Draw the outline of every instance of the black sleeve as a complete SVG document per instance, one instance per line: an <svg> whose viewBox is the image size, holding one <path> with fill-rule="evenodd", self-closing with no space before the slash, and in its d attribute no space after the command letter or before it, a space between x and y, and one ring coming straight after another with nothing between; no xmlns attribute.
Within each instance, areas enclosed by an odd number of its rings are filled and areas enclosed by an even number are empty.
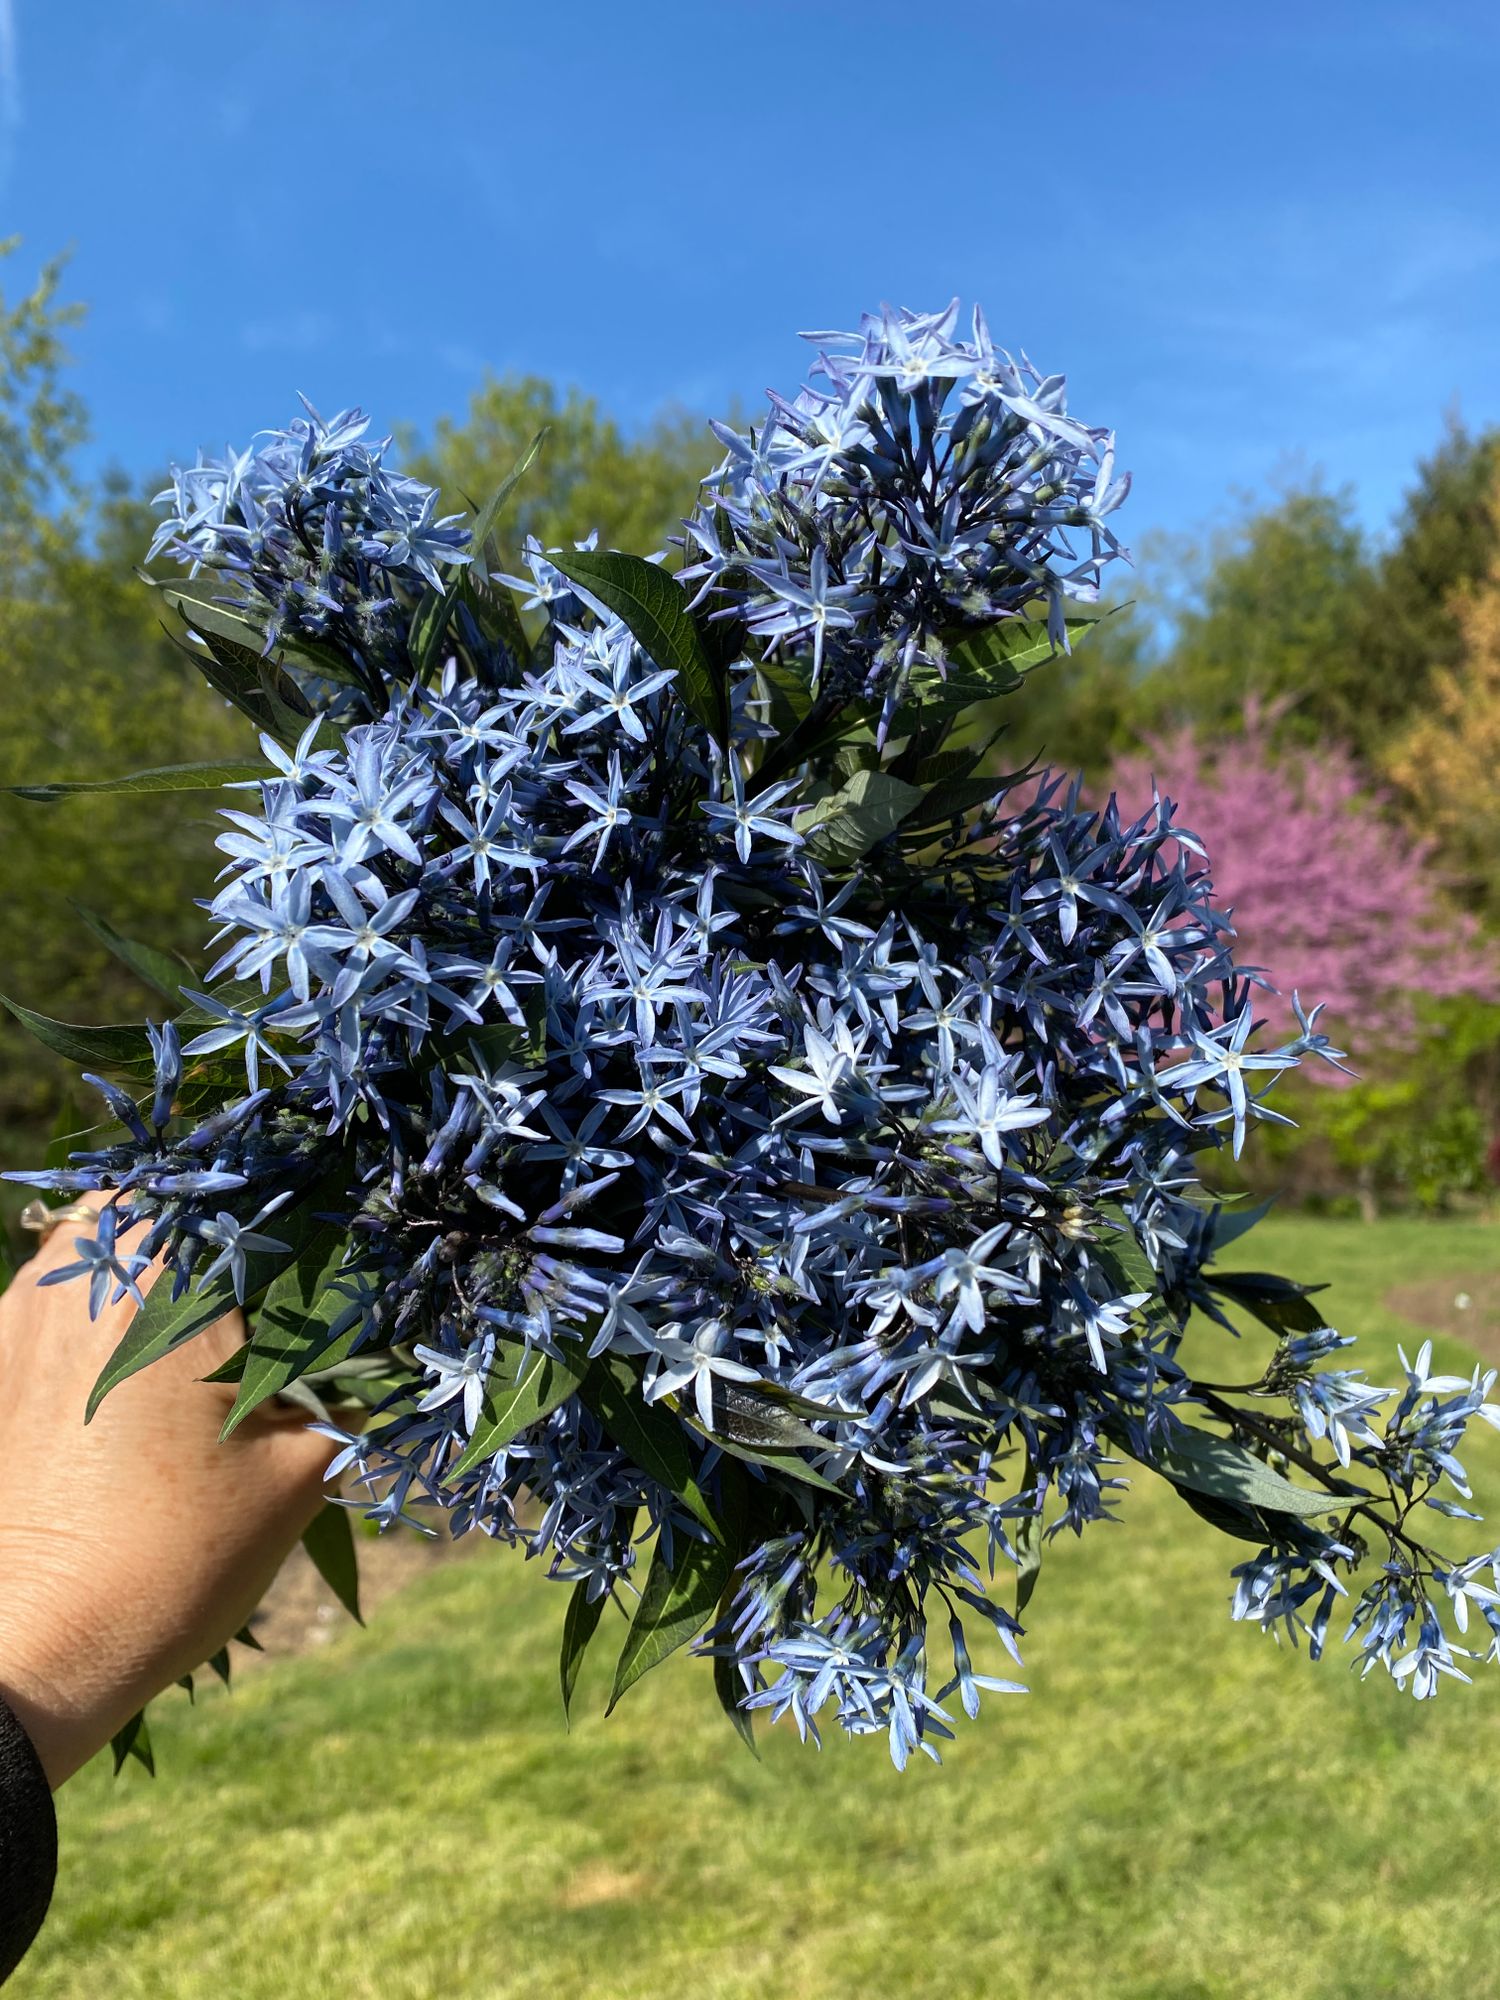
<svg viewBox="0 0 1500 2000"><path fill-rule="evenodd" d="M9 1977L38 1932L51 1898L57 1863L57 1835L55 1814L48 1784L31 1742L6 1705L0 1699L0 1984Z"/></svg>

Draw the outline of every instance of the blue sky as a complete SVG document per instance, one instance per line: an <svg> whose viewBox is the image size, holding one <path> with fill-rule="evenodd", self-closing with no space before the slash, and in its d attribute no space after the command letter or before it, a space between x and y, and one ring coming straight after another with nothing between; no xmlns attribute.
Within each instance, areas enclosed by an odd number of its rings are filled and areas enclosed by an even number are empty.
<svg viewBox="0 0 1500 2000"><path fill-rule="evenodd" d="M495 0L0 0L0 231L24 233L26 263L72 244L74 289L92 308L76 346L99 458L139 471L285 419L300 388L325 408L359 401L384 425L459 409L483 368L535 370L582 383L629 422L672 399L709 412L800 377L799 327L851 325L866 304L982 300L997 336L1068 377L1077 414L1115 427L1136 480L1127 533L1195 529L1221 515L1230 496L1300 467L1355 486L1364 519L1381 528L1453 404L1474 424L1500 420L1500 10L1486 4L1281 3L1030 6L963 0L558 0L546 7Z"/></svg>

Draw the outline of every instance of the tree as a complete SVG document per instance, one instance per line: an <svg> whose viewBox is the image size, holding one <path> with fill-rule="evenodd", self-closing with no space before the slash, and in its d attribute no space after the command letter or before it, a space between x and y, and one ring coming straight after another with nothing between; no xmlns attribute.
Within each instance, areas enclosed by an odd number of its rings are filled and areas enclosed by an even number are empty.
<svg viewBox="0 0 1500 2000"><path fill-rule="evenodd" d="M1329 734L1343 737L1360 697L1361 666L1350 637L1357 607L1370 582L1362 536L1352 517L1352 494L1332 493L1315 484L1286 491L1276 504L1251 513L1181 566L1189 582L1167 657L1141 691L1146 714L1215 731L1237 729L1250 702L1275 715L1280 738L1311 742Z"/></svg>
<svg viewBox="0 0 1500 2000"><path fill-rule="evenodd" d="M1331 733L1346 739L1362 700L1363 672L1354 635L1360 606L1371 585L1371 571L1348 491L1332 493L1315 483L1286 490L1272 505L1246 510L1233 525L1201 543L1166 537L1146 545L1130 606L1109 619L1072 658L1033 676L1016 706L1013 744L1098 776L1122 750L1188 726L1217 734L1240 729L1248 701L1275 712L1277 741L1312 743Z"/></svg>
<svg viewBox="0 0 1500 2000"><path fill-rule="evenodd" d="M597 530L601 545L645 553L661 548L692 506L699 483L723 455L706 422L681 411L662 412L637 437L629 438L591 396L532 375L489 376L473 394L465 418L440 417L429 442L410 432L402 439L402 455L413 475L438 487L448 500L482 504L517 463L540 430L548 428L546 444L508 508L501 542L513 552L530 533L547 546L561 546Z"/></svg>
<svg viewBox="0 0 1500 2000"><path fill-rule="evenodd" d="M1337 746L1272 750L1273 719L1251 707L1241 734L1212 746L1204 733L1183 729L1116 763L1112 781L1123 811L1131 815L1149 806L1153 782L1180 804L1182 822L1202 839L1214 868L1217 901L1233 911L1242 962L1264 969L1279 990L1265 995L1263 1010L1277 1033L1293 1031L1292 994L1327 1005L1327 1026L1361 1061L1368 1052L1412 1036L1415 995L1437 998L1493 991L1496 974L1492 953L1479 939L1474 919L1445 901L1429 848L1415 840L1371 793L1355 759Z"/></svg>
<svg viewBox="0 0 1500 2000"><path fill-rule="evenodd" d="M58 299L62 268L53 262L30 292L13 304L0 295L0 746L0 785L111 774L142 766L241 754L247 731L208 691L160 630L155 596L132 572L145 546L144 504L117 480L100 495L88 492L73 473L73 452L87 430L82 405L65 385L66 333L82 309ZM209 806L185 794L144 802L107 796L46 806L0 796L0 905L8 938L25 940L24 949L6 952L5 992L53 1015L79 1019L139 1018L146 996L77 919L73 901L98 909L121 933L145 935L165 949L198 950L201 926L191 900L208 892L216 863ZM0 1026L0 1130L7 1162L35 1156L38 1130L53 1117L60 1077L17 1028Z"/></svg>
<svg viewBox="0 0 1500 2000"><path fill-rule="evenodd" d="M1407 799L1414 820L1428 828L1450 865L1462 878L1470 901L1493 920L1500 919L1500 471L1497 467L1489 502L1491 553L1485 575L1451 592L1445 611L1457 642L1458 656L1451 664L1434 662L1430 670L1429 698L1407 729L1390 745L1386 758L1387 773Z"/></svg>
<svg viewBox="0 0 1500 2000"><path fill-rule="evenodd" d="M1417 481L1407 498L1395 541L1379 562L1352 631L1361 671L1361 700L1347 737L1370 762L1377 762L1386 743L1428 708L1436 674L1458 668L1466 643L1460 613L1463 592L1484 576L1499 543L1491 498L1500 469L1500 431L1472 435L1453 417L1439 446L1419 467Z"/></svg>

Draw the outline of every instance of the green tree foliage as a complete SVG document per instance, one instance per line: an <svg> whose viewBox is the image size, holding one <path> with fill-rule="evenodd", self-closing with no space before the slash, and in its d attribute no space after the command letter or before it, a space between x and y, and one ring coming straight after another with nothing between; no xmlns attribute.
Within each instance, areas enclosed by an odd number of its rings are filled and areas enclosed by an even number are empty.
<svg viewBox="0 0 1500 2000"><path fill-rule="evenodd" d="M1490 1157L1500 1120L1500 1004L1471 994L1419 1000L1414 1035L1403 1045L1362 1059L1356 1083L1333 1090L1300 1078L1291 1079L1279 1108L1297 1121L1294 1127L1267 1127L1258 1159L1242 1162L1237 1182L1256 1194L1280 1193L1294 1202L1371 1216L1384 1207L1443 1213L1485 1197L1494 1189Z"/></svg>
<svg viewBox="0 0 1500 2000"><path fill-rule="evenodd" d="M1440 445L1419 467L1392 544L1377 565L1353 627L1354 651L1360 666L1360 707L1351 717L1346 736L1363 755L1372 759L1391 735L1428 709L1436 673L1460 667L1465 643L1458 609L1465 592L1484 577L1497 546L1496 519L1489 502L1500 472L1500 431L1473 434L1452 418Z"/></svg>
<svg viewBox="0 0 1500 2000"><path fill-rule="evenodd" d="M1068 657L1057 658L1027 676L1021 688L984 711L978 726L986 736L1002 730L990 760L995 769L1015 770L1034 760L1101 778L1121 748L1139 742L1142 728L1141 693L1154 647L1150 607L1139 598L1117 603Z"/></svg>
<svg viewBox="0 0 1500 2000"><path fill-rule="evenodd" d="M1274 717L1279 741L1307 745L1332 740L1346 744L1371 768L1384 767L1391 743L1430 710L1442 676L1461 669L1465 644L1459 611L1467 590L1484 577L1498 543L1489 497L1500 466L1500 433L1471 434L1454 420L1418 472L1388 548L1375 552L1359 530L1349 490L1331 491L1316 480L1291 486L1266 505L1247 507L1232 525L1199 543L1167 539L1144 547L1129 611L1110 619L1076 657L1031 677L1023 697L1011 706L1007 758L1019 750L1101 774L1113 756L1154 736L1187 726L1211 734L1238 731L1250 702Z"/></svg>
<svg viewBox="0 0 1500 2000"><path fill-rule="evenodd" d="M1131 597L1069 661L1055 664L1029 679L1011 743L1099 778L1114 757L1156 736L1189 727L1211 736L1238 731L1249 705L1276 717L1279 738L1306 744L1349 735L1363 676L1353 631L1372 576L1348 492L1331 493L1315 483L1288 489L1269 506L1246 510L1232 525L1201 542L1164 537L1144 548Z"/></svg>
<svg viewBox="0 0 1500 2000"><path fill-rule="evenodd" d="M1315 484L1287 490L1274 505L1252 512L1198 549L1183 549L1174 565L1183 587L1169 651L1139 688L1139 702L1153 726L1178 722L1211 732L1235 730L1249 702L1280 715L1282 732L1306 742L1347 737L1364 675L1352 634L1359 607L1370 586L1370 570L1348 490L1332 494Z"/></svg>
<svg viewBox="0 0 1500 2000"><path fill-rule="evenodd" d="M86 431L82 407L65 385L66 335L80 309L59 299L60 269L55 264L15 303L0 292L0 747L0 785L111 774L142 766L238 754L247 742L242 722L216 701L162 633L154 595L132 572L147 539L148 509L118 481L89 493L73 475L72 454ZM116 929L170 949L197 951L202 927L192 899L207 892L215 864L207 804L202 798L101 798L44 806L0 796L0 908L7 937L21 943L5 953L3 990L44 1012L75 1019L140 1018L145 994L91 937L69 905L75 901L103 912ZM0 1027L0 1150L7 1163L36 1151L37 1135L54 1117L60 1076L18 1028Z"/></svg>
<svg viewBox="0 0 1500 2000"><path fill-rule="evenodd" d="M704 420L676 410L662 412L639 434L629 438L593 398L572 387L563 391L541 377L513 374L487 377L473 395L464 418L440 417L429 440L410 432L401 442L408 469L455 501L462 496L479 506L509 472L541 429L550 431L542 452L506 513L506 549L514 552L528 533L552 547L570 543L597 529L601 546L645 554L663 547L693 503L698 484L723 454Z"/></svg>

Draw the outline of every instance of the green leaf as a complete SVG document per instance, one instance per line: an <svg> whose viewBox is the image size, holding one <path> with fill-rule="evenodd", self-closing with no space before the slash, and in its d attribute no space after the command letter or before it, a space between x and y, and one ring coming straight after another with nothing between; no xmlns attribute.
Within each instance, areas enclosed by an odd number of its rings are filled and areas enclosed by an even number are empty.
<svg viewBox="0 0 1500 2000"><path fill-rule="evenodd" d="M180 1003L182 984L193 975L183 961L154 947L123 937L102 916L75 901L72 906L85 925L111 954L146 984L171 1002Z"/></svg>
<svg viewBox="0 0 1500 2000"><path fill-rule="evenodd" d="M86 1407L85 1421L90 1422L107 1394L121 1382L170 1351L182 1345L233 1310L237 1304L231 1278L225 1273L205 1289L191 1289L173 1302L171 1276L165 1273L146 1295L144 1307L137 1311L94 1385Z"/></svg>
<svg viewBox="0 0 1500 2000"><path fill-rule="evenodd" d="M460 596L460 578L456 578L443 590L429 588L412 617L408 631L408 654L420 679L427 680L434 664L453 609Z"/></svg>
<svg viewBox="0 0 1500 2000"><path fill-rule="evenodd" d="M487 639L504 647L523 669L531 655L530 642L513 597L508 589L487 582L466 569L460 579L460 595L479 628Z"/></svg>
<svg viewBox="0 0 1500 2000"><path fill-rule="evenodd" d="M243 1352L237 1397L221 1431L221 1441L229 1436L249 1414L315 1365L327 1368L348 1357L362 1330L363 1317L360 1305L335 1283L349 1250L348 1228L325 1223L307 1240L292 1263L273 1280L260 1307L250 1343Z"/></svg>
<svg viewBox="0 0 1500 2000"><path fill-rule="evenodd" d="M675 670L680 697L721 745L728 739L728 675L710 659L682 588L666 570L635 556L613 551L569 551L547 555L552 564L621 619L657 666Z"/></svg>
<svg viewBox="0 0 1500 2000"><path fill-rule="evenodd" d="M1020 1618L1029 1603L1039 1577L1044 1545L1042 1511L1039 1506L1034 1513L1022 1517L1011 1539L1018 1557L1016 1603L1016 1617ZM1035 1489L1037 1481L1036 1469L1028 1450L1021 1492Z"/></svg>
<svg viewBox="0 0 1500 2000"><path fill-rule="evenodd" d="M802 1450L828 1451L828 1442L792 1412L799 1405L818 1412L820 1407L791 1396L785 1405L764 1393L744 1389L740 1385L716 1381L713 1386L714 1428L704 1427L691 1401L673 1399L679 1418L722 1452L739 1461L780 1473L803 1485L844 1497L841 1488L799 1456Z"/></svg>
<svg viewBox="0 0 1500 2000"><path fill-rule="evenodd" d="M477 516L471 535L471 546L481 560L493 566L498 566L499 555L490 545L492 536L509 498L529 470L550 433L551 426L542 426L521 458L501 483Z"/></svg>
<svg viewBox="0 0 1500 2000"><path fill-rule="evenodd" d="M1098 1205L1097 1214L1106 1226L1098 1231L1094 1238L1101 1256L1113 1267L1119 1291L1157 1293L1161 1280L1139 1239L1132 1221L1121 1204L1106 1201Z"/></svg>
<svg viewBox="0 0 1500 2000"><path fill-rule="evenodd" d="M724 1453L737 1460L783 1476L795 1483L847 1499L843 1489L794 1453L768 1453L718 1437L712 1437L711 1441ZM696 1430L702 1428L690 1416L688 1420Z"/></svg>
<svg viewBox="0 0 1500 2000"><path fill-rule="evenodd" d="M727 1653L719 1653L714 1656L713 1673L715 1692L723 1710L756 1761L760 1762L760 1753L755 1740L753 1718L740 1704L743 1697L748 1691L743 1684L735 1660ZM727 1602L721 1599L719 1610L721 1617L729 1612Z"/></svg>
<svg viewBox="0 0 1500 2000"><path fill-rule="evenodd" d="M305 730L313 712L305 696L277 662L238 641L209 633L202 635L207 657L194 650L190 653L198 670L216 691L247 715L260 729L287 746L294 744Z"/></svg>
<svg viewBox="0 0 1500 2000"><path fill-rule="evenodd" d="M527 1030L504 1023L490 1023L478 1029L465 1025L451 1032L440 1032L426 1037L415 1065L422 1072L441 1064L445 1067L480 1057L493 1069L508 1061L523 1061L529 1053L532 1042Z"/></svg>
<svg viewBox="0 0 1500 2000"><path fill-rule="evenodd" d="M1350 1504L1369 1497L1363 1489L1352 1488L1347 1496L1296 1486L1239 1443L1186 1425L1177 1432L1172 1447L1145 1461L1173 1484L1245 1508L1308 1518L1345 1511Z"/></svg>
<svg viewBox="0 0 1500 2000"><path fill-rule="evenodd" d="M911 774L912 781L922 787L933 787L953 780L971 776L1003 731L997 731L987 739L964 747L940 749L920 759Z"/></svg>
<svg viewBox="0 0 1500 2000"><path fill-rule="evenodd" d="M1278 1334L1318 1330L1327 1323L1322 1311L1310 1301L1313 1294L1327 1289L1326 1284L1306 1286L1270 1274L1255 1272L1204 1272L1204 1280L1210 1288L1240 1306Z"/></svg>
<svg viewBox="0 0 1500 2000"><path fill-rule="evenodd" d="M224 785L262 778L267 774L264 763L220 762L216 763L194 763L146 769L115 778L66 781L0 787L0 792L34 802L49 803L72 795L90 793L131 793L150 794L217 789Z"/></svg>
<svg viewBox="0 0 1500 2000"><path fill-rule="evenodd" d="M767 1453L828 1449L828 1442L792 1411L771 1398L735 1383L717 1379L712 1385L713 1437L739 1443Z"/></svg>
<svg viewBox="0 0 1500 2000"><path fill-rule="evenodd" d="M218 640L267 665L288 658L321 677L352 685L362 685L358 671L335 647L301 635L294 640L278 640L270 656L265 651L265 625L229 606L197 599L181 589L169 586L162 591L163 599L205 643ZM200 671L210 678L212 668L196 647L189 652ZM256 678L252 672L245 684L254 687ZM299 689L295 698L302 699Z"/></svg>
<svg viewBox="0 0 1500 2000"><path fill-rule="evenodd" d="M578 1387L580 1398L601 1420L614 1442L637 1466L677 1495L714 1537L722 1541L724 1530L692 1475L692 1462L680 1424L666 1409L645 1402L639 1372L622 1356L606 1354L593 1360Z"/></svg>
<svg viewBox="0 0 1500 2000"><path fill-rule="evenodd" d="M331 1502L326 1503L302 1535L302 1544L318 1572L351 1617L363 1625L359 1602L358 1564L348 1510Z"/></svg>
<svg viewBox="0 0 1500 2000"><path fill-rule="evenodd" d="M85 1418L89 1422L105 1396L122 1381L185 1342L234 1309L237 1303L230 1275L225 1272L207 1288L191 1288L174 1302L170 1278L164 1275L146 1295L145 1307L136 1313L91 1391ZM286 1243L285 1251L249 1251L246 1260L245 1301L253 1305L324 1224L317 1210L333 1197L340 1180L336 1171L301 1194L290 1208L277 1212L274 1224L268 1222L267 1231Z"/></svg>
<svg viewBox="0 0 1500 2000"><path fill-rule="evenodd" d="M609 1597L608 1591L590 1600L585 1579L576 1584L570 1596L564 1623L559 1666L561 1693L565 1719L570 1718L571 1703L583 1657L594 1635Z"/></svg>
<svg viewBox="0 0 1500 2000"><path fill-rule="evenodd" d="M155 1069L144 1025L79 1025L62 1022L36 1012L0 994L0 1003L42 1044L71 1063L97 1069L118 1070L150 1078Z"/></svg>
<svg viewBox="0 0 1500 2000"><path fill-rule="evenodd" d="M586 1357L567 1354L561 1360L533 1350L511 1349L509 1366L492 1374L485 1387L481 1415L467 1447L451 1471L455 1478L494 1455L524 1430L550 1413L578 1389L589 1366Z"/></svg>
<svg viewBox="0 0 1500 2000"><path fill-rule="evenodd" d="M1214 1208L1209 1223L1211 1254L1216 1255L1257 1225L1273 1208L1277 1199L1273 1196L1253 1205L1219 1205Z"/></svg>
<svg viewBox="0 0 1500 2000"><path fill-rule="evenodd" d="M921 803L903 818L902 829L907 832L940 825L954 818L966 817L969 813L989 803L1008 783L1007 775L999 774L968 778L953 778L934 784L927 792Z"/></svg>
<svg viewBox="0 0 1500 2000"><path fill-rule="evenodd" d="M925 716L955 711L979 702L991 701L1018 688L1027 673L1058 656L1044 620L1027 616L1003 620L976 632L963 634L949 645L945 672L923 662L911 676L895 727L909 727L915 712ZM1086 637L1098 618L1072 618L1065 621L1070 643Z"/></svg>
<svg viewBox="0 0 1500 2000"><path fill-rule="evenodd" d="M1012 1540L1019 1558L1017 1573L1016 1614L1018 1620L1025 1611L1038 1581L1043 1553L1043 1526L1041 1514L1023 1517Z"/></svg>
<svg viewBox="0 0 1500 2000"><path fill-rule="evenodd" d="M479 512L470 536L474 562L463 567L442 591L428 591L409 627L409 654L420 677L427 680L439 656L439 650L454 609L462 598L479 616L485 609L500 610L503 627L498 633L520 657L524 657L524 632L507 596L501 609L500 594L495 592L483 572L486 565L498 565L499 556L489 544L506 502L534 461L551 427L542 427L521 459ZM504 617L504 608L509 610L514 623ZM520 633L520 645L512 643Z"/></svg>
<svg viewBox="0 0 1500 2000"><path fill-rule="evenodd" d="M1291 1517L1279 1513L1265 1512L1207 1494L1182 1484L1173 1483L1172 1490L1192 1511L1220 1532L1261 1546L1274 1541L1293 1523Z"/></svg>
<svg viewBox="0 0 1500 2000"><path fill-rule="evenodd" d="M113 1756L113 1775L118 1778L127 1760L133 1759L141 1764L151 1777L156 1775L151 1737L144 1710L138 1712L112 1737L110 1746Z"/></svg>
<svg viewBox="0 0 1500 2000"><path fill-rule="evenodd" d="M629 1688L672 1653L695 1637L712 1615L730 1574L727 1552L718 1541L700 1542L679 1533L674 1538L670 1563L659 1539L648 1576L619 1659L607 1713L612 1711Z"/></svg>
<svg viewBox="0 0 1500 2000"><path fill-rule="evenodd" d="M924 796L920 789L881 770L856 772L844 787L821 804L812 827L803 826L810 857L835 866L852 864L881 841L895 832L907 814L921 804Z"/></svg>

